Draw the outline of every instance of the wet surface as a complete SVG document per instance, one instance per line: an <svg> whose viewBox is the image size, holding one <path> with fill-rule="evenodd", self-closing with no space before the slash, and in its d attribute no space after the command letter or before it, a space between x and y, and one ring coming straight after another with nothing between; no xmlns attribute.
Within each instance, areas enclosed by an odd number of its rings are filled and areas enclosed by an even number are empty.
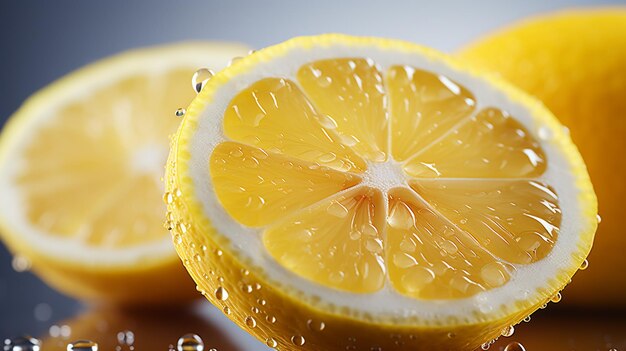
<svg viewBox="0 0 626 351"><path fill-rule="evenodd" d="M206 302L199 302L183 308L136 310L119 310L110 307L85 306L48 288L29 272L20 273L13 271L7 252L2 248L0 267L0 311L2 316L0 322L0 339L26 334L42 339L41 351L66 351L67 343L81 339L88 339L97 342L100 350L130 351L175 349L178 338L188 333L197 333L205 343L204 350L233 351L262 351L270 349L233 324L219 311ZM626 350L626 311L581 311L567 310L551 303L547 309L538 311L528 323L522 323L515 327L515 333L510 337L502 337L488 349L502 351L509 343L519 342L529 351L593 351ZM134 338L132 346L121 344L118 334L124 331L132 331ZM564 291L565 299L568 291Z"/></svg>

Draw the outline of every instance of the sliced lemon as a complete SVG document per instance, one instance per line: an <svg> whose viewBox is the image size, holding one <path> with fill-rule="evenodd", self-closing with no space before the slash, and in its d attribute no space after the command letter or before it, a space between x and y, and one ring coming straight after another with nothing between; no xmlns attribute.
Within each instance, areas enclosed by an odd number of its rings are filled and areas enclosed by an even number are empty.
<svg viewBox="0 0 626 351"><path fill-rule="evenodd" d="M586 259L597 224L595 196L581 157L561 126L539 103L496 79L484 77L432 50L399 41L334 35L299 38L257 52L216 75L192 104L175 138L167 169L169 215L178 253L202 292L237 323L268 345L283 350L471 350L503 334L559 292Z"/></svg>
<svg viewBox="0 0 626 351"><path fill-rule="evenodd" d="M200 67L223 68L232 56L245 54L246 48L237 44L192 42L126 52L83 68L61 79L31 97L15 114L4 128L0 142L0 220L2 237L13 252L30 260L34 271L50 285L71 296L93 300L103 300L124 303L180 302L197 294L173 249L170 236L162 226L162 217L165 210L161 200L163 185L161 179L168 148L168 135L174 132L180 120L174 116L176 109L187 104L196 95L190 83L194 71Z"/></svg>

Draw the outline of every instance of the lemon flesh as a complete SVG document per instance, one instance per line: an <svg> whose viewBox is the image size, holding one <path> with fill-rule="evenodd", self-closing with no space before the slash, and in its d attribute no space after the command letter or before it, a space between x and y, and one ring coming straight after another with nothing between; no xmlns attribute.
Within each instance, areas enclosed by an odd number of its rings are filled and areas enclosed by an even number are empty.
<svg viewBox="0 0 626 351"><path fill-rule="evenodd" d="M313 350L388 349L471 350L501 334L545 303L565 285L589 251L595 228L595 198L581 159L559 124L535 101L499 81L483 77L437 53L403 42L335 35L295 39L251 54L211 79L192 104L173 142L167 169L168 194L178 194L168 201L168 217L177 250L201 292L238 324L273 348Z"/></svg>
<svg viewBox="0 0 626 351"><path fill-rule="evenodd" d="M269 253L288 270L328 287L356 293L374 292L383 288L387 274L394 288L408 296L435 299L465 297L506 284L514 267L508 263L526 264L535 262L549 253L557 238L561 219L558 195L547 185L532 179L542 175L546 166L546 157L538 142L507 112L489 107L473 113L476 103L470 91L444 76L407 66L393 66L383 73L373 60L344 58L311 62L298 70L298 83L282 78L265 78L239 93L230 103L224 116L224 133L232 140L220 143L210 157L212 181L221 204L232 217L247 226L264 227L263 242ZM407 183L399 182L386 189L360 185L380 164L394 169L412 179Z"/></svg>
<svg viewBox="0 0 626 351"><path fill-rule="evenodd" d="M0 225L2 238L12 252L31 262L33 271L51 286L71 296L86 300L133 305L169 303L181 304L198 296L193 284L181 266L162 219L165 208L161 200L163 191L162 172L168 152L168 136L174 132L180 122L173 112L190 102L196 94L189 84L193 73L205 64L213 65L214 69L223 68L232 56L244 54L247 49L237 44L190 42L129 51L94 63L60 79L29 98L8 122L0 139L0 188L4 195L0 204Z"/></svg>

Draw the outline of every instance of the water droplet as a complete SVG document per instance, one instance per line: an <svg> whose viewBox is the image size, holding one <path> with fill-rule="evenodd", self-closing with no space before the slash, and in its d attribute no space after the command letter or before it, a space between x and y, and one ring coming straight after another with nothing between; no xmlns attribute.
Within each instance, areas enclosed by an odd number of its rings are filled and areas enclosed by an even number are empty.
<svg viewBox="0 0 626 351"><path fill-rule="evenodd" d="M217 288L215 292L215 296L218 300L225 301L229 298L229 294L226 288L220 286L220 287Z"/></svg>
<svg viewBox="0 0 626 351"><path fill-rule="evenodd" d="M307 321L307 326L310 330L315 331L323 331L325 328L326 327L324 322L320 321L318 322L310 319L310 320Z"/></svg>
<svg viewBox="0 0 626 351"><path fill-rule="evenodd" d="M257 301L261 306L265 306L266 305L266 301L263 299L258 299Z"/></svg>
<svg viewBox="0 0 626 351"><path fill-rule="evenodd" d="M527 323L531 321L531 316L529 315L527 316L522 320Z"/></svg>
<svg viewBox="0 0 626 351"><path fill-rule="evenodd" d="M254 317L250 316L247 316L245 319L245 323L248 327L253 328L255 328L257 325L257 323Z"/></svg>
<svg viewBox="0 0 626 351"><path fill-rule="evenodd" d="M230 315L231 313L231 311L229 307L227 306L226 305L223 309L223 311L226 315Z"/></svg>
<svg viewBox="0 0 626 351"><path fill-rule="evenodd" d="M22 336L4 340L4 351L40 351L41 341L28 335L24 335Z"/></svg>
<svg viewBox="0 0 626 351"><path fill-rule="evenodd" d="M365 248L370 252L379 254L383 252L383 243L381 239L375 238L368 238L365 242Z"/></svg>
<svg viewBox="0 0 626 351"><path fill-rule="evenodd" d="M204 341L196 334L190 333L182 336L178 339L176 347L177 351L204 351Z"/></svg>
<svg viewBox="0 0 626 351"><path fill-rule="evenodd" d="M278 344L276 340L270 337L266 339L266 345L273 348L277 346Z"/></svg>
<svg viewBox="0 0 626 351"><path fill-rule="evenodd" d="M218 257L222 256L223 252L219 249L217 249L216 248L215 253Z"/></svg>
<svg viewBox="0 0 626 351"><path fill-rule="evenodd" d="M128 330L124 330L117 333L117 338L118 344L131 346L134 344L135 338L134 334L132 331Z"/></svg>
<svg viewBox="0 0 626 351"><path fill-rule="evenodd" d="M97 343L90 340L78 340L68 344L66 350L69 351L97 351L98 349L98 345Z"/></svg>
<svg viewBox="0 0 626 351"><path fill-rule="evenodd" d="M414 218L413 214L411 210L407 205L402 202L397 202L393 206L387 219L388 224L393 228L398 229L406 230L411 228L414 224Z"/></svg>
<svg viewBox="0 0 626 351"><path fill-rule="evenodd" d="M553 135L553 133L551 129L547 127L543 126L538 129L538 135L539 139L546 141L552 139Z"/></svg>
<svg viewBox="0 0 626 351"><path fill-rule="evenodd" d="M401 279L401 283L404 288L410 292L415 292L419 291L427 285L431 283L435 278L435 273L431 269L424 267L419 266L415 266L410 268L406 273L404 273Z"/></svg>
<svg viewBox="0 0 626 351"><path fill-rule="evenodd" d="M209 80L213 77L214 73L210 70L206 68L200 68L193 74L191 84L192 82L192 87L196 93L200 93L201 91Z"/></svg>
<svg viewBox="0 0 626 351"><path fill-rule="evenodd" d="M246 284L245 283L242 287L242 291L246 292L247 293L252 293L254 289L252 285Z"/></svg>
<svg viewBox="0 0 626 351"><path fill-rule="evenodd" d="M252 306L251 311L256 314L260 313L260 311L257 307L253 307Z"/></svg>
<svg viewBox="0 0 626 351"><path fill-rule="evenodd" d="M588 268L589 264L587 259L585 259L581 265L580 268L580 270L586 270Z"/></svg>
<svg viewBox="0 0 626 351"><path fill-rule="evenodd" d="M526 350L523 345L517 342L514 342L507 344L504 349L504 351L526 351Z"/></svg>
<svg viewBox="0 0 626 351"><path fill-rule="evenodd" d="M484 350L488 350L490 348L491 344L490 342L486 342L488 343L484 343L481 345L481 349Z"/></svg>
<svg viewBox="0 0 626 351"><path fill-rule="evenodd" d="M508 274L505 267L502 263L498 262L492 262L487 264L481 268L480 276L488 286L493 287L498 287L503 285L507 282L508 278Z"/></svg>
<svg viewBox="0 0 626 351"><path fill-rule="evenodd" d="M514 326L511 325L506 327L502 330L501 335L505 337L509 337L513 335L514 333Z"/></svg>
<svg viewBox="0 0 626 351"><path fill-rule="evenodd" d="M297 336L292 336L291 339L292 343L297 346L301 346L305 344L305 339L304 337L300 335L295 335Z"/></svg>
<svg viewBox="0 0 626 351"><path fill-rule="evenodd" d="M551 299L551 300L553 303L557 303L561 301L562 297L562 296L560 292L557 292Z"/></svg>
<svg viewBox="0 0 626 351"><path fill-rule="evenodd" d="M600 215L598 214L596 215L597 221L597 222L599 225L602 221L602 219Z"/></svg>
<svg viewBox="0 0 626 351"><path fill-rule="evenodd" d="M183 117L186 113L186 109L184 108L178 108L175 112L175 116L178 117Z"/></svg>
<svg viewBox="0 0 626 351"><path fill-rule="evenodd" d="M268 321L270 324L274 324L276 322L276 318L273 316L270 315L266 316L267 323Z"/></svg>
<svg viewBox="0 0 626 351"><path fill-rule="evenodd" d="M333 161L337 158L335 154L331 152L320 155L316 160L322 163L328 163Z"/></svg>
<svg viewBox="0 0 626 351"><path fill-rule="evenodd" d="M13 257L12 262L12 268L17 272L24 272L30 270L31 266L31 262L27 257L17 254Z"/></svg>
<svg viewBox="0 0 626 351"><path fill-rule="evenodd" d="M345 274L341 271L334 271L329 274L329 279L331 283L337 284L341 283L344 279Z"/></svg>
<svg viewBox="0 0 626 351"><path fill-rule="evenodd" d="M457 335L453 332L449 332L447 335L448 338L451 339L455 338L456 336Z"/></svg>
<svg viewBox="0 0 626 351"><path fill-rule="evenodd" d="M174 198L173 194L169 192L165 192L163 196L163 201L167 204L172 204L174 202Z"/></svg>
<svg viewBox="0 0 626 351"><path fill-rule="evenodd" d="M327 211L327 213L334 216L339 218L343 218L347 216L349 212L347 208L340 203L336 201L334 201L328 206Z"/></svg>
<svg viewBox="0 0 626 351"><path fill-rule="evenodd" d="M244 153L243 152L241 148L235 148L231 150L230 149L229 155L232 157L237 158L242 157Z"/></svg>

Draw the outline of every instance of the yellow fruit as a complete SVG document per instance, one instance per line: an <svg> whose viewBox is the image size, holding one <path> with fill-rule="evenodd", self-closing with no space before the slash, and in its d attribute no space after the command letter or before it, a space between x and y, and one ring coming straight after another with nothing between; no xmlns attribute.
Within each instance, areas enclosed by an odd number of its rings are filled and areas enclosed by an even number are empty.
<svg viewBox="0 0 626 351"><path fill-rule="evenodd" d="M240 326L270 346L290 350L471 350L502 334L553 297L579 268L591 247L596 224L596 200L582 160L560 124L539 103L502 82L479 76L440 53L405 42L335 35L298 38L254 53L214 76L192 102L172 144L166 178L169 213L176 248L202 293Z"/></svg>
<svg viewBox="0 0 626 351"><path fill-rule="evenodd" d="M231 56L245 53L246 48L234 44L197 42L172 45L132 51L95 63L68 75L35 94L13 115L0 136L0 233L7 246L17 255L32 262L32 269L46 282L60 291L77 298L127 304L180 303L197 295L172 246L169 235L162 225L165 208L162 203L162 172L167 155L168 135L174 132L180 120L174 116L175 109L186 104L196 95L190 83L194 70L207 65L215 69L223 67Z"/></svg>
<svg viewBox="0 0 626 351"><path fill-rule="evenodd" d="M564 302L587 306L626 306L626 275L614 273L617 268L623 267L625 261L621 251L626 242L622 226L624 210L622 202L626 195L626 162L622 161L626 145L626 28L626 7L569 11L532 18L511 26L477 41L460 52L457 58L477 67L497 73L514 84L539 98L571 132L572 138L578 147L587 165L598 196L602 221L590 260L589 270L578 276L565 292Z"/></svg>

